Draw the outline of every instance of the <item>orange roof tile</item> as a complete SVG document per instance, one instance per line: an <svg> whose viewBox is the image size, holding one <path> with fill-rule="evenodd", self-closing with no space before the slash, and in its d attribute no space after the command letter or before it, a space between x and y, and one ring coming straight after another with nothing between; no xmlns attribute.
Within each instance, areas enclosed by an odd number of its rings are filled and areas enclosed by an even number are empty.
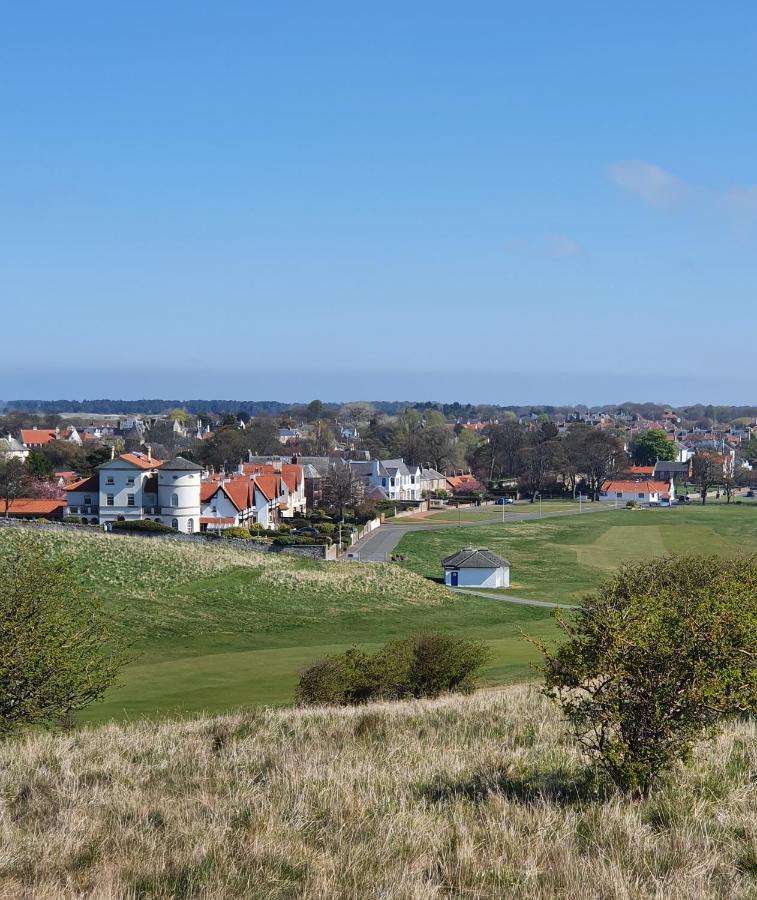
<svg viewBox="0 0 757 900"><path fill-rule="evenodd" d="M227 495L237 509L240 511L247 509L252 505L250 501L250 483L246 480L235 480L223 485L222 489Z"/></svg>
<svg viewBox="0 0 757 900"><path fill-rule="evenodd" d="M52 441L56 440L56 433L54 429L25 429L21 431L22 442L25 444L33 444L44 445Z"/></svg>
<svg viewBox="0 0 757 900"><path fill-rule="evenodd" d="M203 503L210 500L220 488L220 483L210 482L202 482L201 485L200 499Z"/></svg>
<svg viewBox="0 0 757 900"><path fill-rule="evenodd" d="M121 454L118 458L123 460L144 470L147 470L159 467L163 461L154 458L150 459L144 454L135 452Z"/></svg>
<svg viewBox="0 0 757 900"><path fill-rule="evenodd" d="M8 505L5 500L0 501L0 514L5 514L9 505L10 515L25 515L48 516L57 513L67 506L67 500L28 499L24 498L19 498L10 501Z"/></svg>
<svg viewBox="0 0 757 900"><path fill-rule="evenodd" d="M602 492L624 492L647 493L660 493L669 491L669 483L661 481L620 481L606 481L602 486Z"/></svg>
<svg viewBox="0 0 757 900"><path fill-rule="evenodd" d="M279 476L270 474L261 474L254 477L254 482L269 501L274 499L280 495L280 480Z"/></svg>
<svg viewBox="0 0 757 900"><path fill-rule="evenodd" d="M81 479L70 484L63 485L63 489L69 492L90 492L94 493L99 491L99 475L94 475L87 478Z"/></svg>

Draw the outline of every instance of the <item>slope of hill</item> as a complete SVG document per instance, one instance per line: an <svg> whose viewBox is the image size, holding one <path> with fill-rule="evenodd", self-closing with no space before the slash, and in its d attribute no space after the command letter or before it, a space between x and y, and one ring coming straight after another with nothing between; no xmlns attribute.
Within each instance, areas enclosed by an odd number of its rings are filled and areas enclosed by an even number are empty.
<svg viewBox="0 0 757 900"><path fill-rule="evenodd" d="M717 741L699 747L691 765L649 799L637 804L622 799L586 778L583 763L562 727L558 712L533 688L519 687L465 697L351 709L261 710L218 718L104 727L57 736L35 735L0 746L0 897L57 900L77 898L304 898L421 900L444 897L608 900L612 898L747 898L757 893L757 810L750 778L757 764L757 732L753 722L733 723Z"/></svg>
<svg viewBox="0 0 757 900"><path fill-rule="evenodd" d="M491 681L524 680L536 651L521 638L520 629L547 639L557 633L547 610L519 608L479 599L453 596L445 588L398 566L363 563L314 562L282 555L250 552L229 546L184 544L159 539L9 528L0 530L0 554L9 551L17 541L38 540L42 550L66 559L88 589L103 599L130 646L133 662L104 700L83 713L87 720L219 711L256 703L284 703L292 701L299 672L317 657L359 643L369 647L422 630L446 630L490 641L495 655L484 676Z"/></svg>

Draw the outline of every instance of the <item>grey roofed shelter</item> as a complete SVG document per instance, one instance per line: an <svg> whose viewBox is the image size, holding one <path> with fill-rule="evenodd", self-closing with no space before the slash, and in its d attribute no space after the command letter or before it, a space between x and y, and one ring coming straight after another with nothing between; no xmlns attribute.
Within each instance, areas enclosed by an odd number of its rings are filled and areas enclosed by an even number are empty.
<svg viewBox="0 0 757 900"><path fill-rule="evenodd" d="M510 567L510 562L486 548L470 548L465 548L442 560L442 567L447 568L483 568L488 569L504 567Z"/></svg>

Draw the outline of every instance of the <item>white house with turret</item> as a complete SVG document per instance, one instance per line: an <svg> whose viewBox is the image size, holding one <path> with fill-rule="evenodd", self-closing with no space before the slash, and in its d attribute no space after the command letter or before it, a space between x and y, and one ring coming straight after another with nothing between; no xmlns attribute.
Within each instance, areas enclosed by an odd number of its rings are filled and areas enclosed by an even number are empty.
<svg viewBox="0 0 757 900"><path fill-rule="evenodd" d="M166 462L154 459L148 449L147 453L134 452L122 454L99 466L95 475L67 486L67 504L66 515L78 516L87 524L148 519L164 524L184 533L192 533L200 530L200 492L202 467L181 457Z"/></svg>

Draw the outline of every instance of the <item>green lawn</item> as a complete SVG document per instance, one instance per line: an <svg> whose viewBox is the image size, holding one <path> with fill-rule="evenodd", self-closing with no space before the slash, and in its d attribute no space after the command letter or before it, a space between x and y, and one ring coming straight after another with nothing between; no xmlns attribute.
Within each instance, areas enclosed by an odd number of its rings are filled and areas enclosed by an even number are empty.
<svg viewBox="0 0 757 900"><path fill-rule="evenodd" d="M198 547L153 539L46 533L38 536L52 553L66 557L88 589L103 599L117 624L131 644L132 661L103 702L92 706L81 718L88 721L223 711L246 705L291 703L300 670L325 653L341 651L356 642L369 648L422 630L439 629L488 641L494 654L483 675L489 682L521 681L532 675L529 665L539 654L521 637L521 631L550 640L557 632L548 610L521 608L480 599L452 595L444 588L393 565L362 563L317 563L271 554L254 554L222 547ZM26 532L8 529L0 533L0 554L13 540L25 539Z"/></svg>
<svg viewBox="0 0 757 900"><path fill-rule="evenodd" d="M405 567L427 577L440 576L439 561L464 545L489 547L511 561L511 593L522 597L572 603L593 588L611 571L622 563L666 554L699 552L725 555L757 552L757 509L744 505L719 505L631 510L625 509L476 528L468 526L463 533L456 530L409 532L398 545L397 552L406 556Z"/></svg>
<svg viewBox="0 0 757 900"><path fill-rule="evenodd" d="M427 517L420 519L413 517L397 519L397 524L412 522L414 524L429 524L454 523L459 520L466 523L474 522L479 523L489 522L501 518L504 510L507 519L526 514L531 515L539 515L539 503L517 503L505 506L489 505L481 507L459 508L450 508L437 511L431 511ZM542 504L542 511L544 516L557 512L579 512L579 503L571 500L545 500Z"/></svg>

